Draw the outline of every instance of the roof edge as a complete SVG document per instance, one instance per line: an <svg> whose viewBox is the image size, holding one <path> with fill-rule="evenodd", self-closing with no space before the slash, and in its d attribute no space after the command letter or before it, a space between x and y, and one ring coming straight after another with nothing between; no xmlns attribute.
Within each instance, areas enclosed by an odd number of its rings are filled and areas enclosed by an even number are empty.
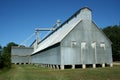
<svg viewBox="0 0 120 80"><path fill-rule="evenodd" d="M93 11L88 7L87 6L82 8L79 10L85 9L89 9L87 10Z"/></svg>
<svg viewBox="0 0 120 80"><path fill-rule="evenodd" d="M80 12L80 11L84 9L89 9L87 10L93 11L91 9L87 7L82 7L84 8L81 8L78 10L71 16L67 19L57 28L47 36L37 44L40 44L42 42L51 35L55 32L60 28L62 27L72 19L77 16Z"/></svg>
<svg viewBox="0 0 120 80"><path fill-rule="evenodd" d="M91 22L99 29L99 30L106 38L112 45L112 42L106 35L103 31L99 28L98 27L94 21Z"/></svg>

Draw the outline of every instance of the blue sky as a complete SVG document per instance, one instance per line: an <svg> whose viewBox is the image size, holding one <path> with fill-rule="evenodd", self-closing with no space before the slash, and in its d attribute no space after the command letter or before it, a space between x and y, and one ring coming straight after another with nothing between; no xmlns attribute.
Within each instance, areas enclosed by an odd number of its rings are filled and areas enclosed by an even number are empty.
<svg viewBox="0 0 120 80"><path fill-rule="evenodd" d="M7 43L12 42L19 44L32 34L34 33L35 28L40 27L50 27L55 24L57 19L61 19L63 23L66 19L67 19L78 10L81 8L86 6L92 9L92 13L93 21L100 27L98 28L103 28L107 26L119 24L120 20L120 0L0 0L0 45L5 46ZM34 41L35 37L34 35L33 37L24 44L27 46L28 46Z"/></svg>

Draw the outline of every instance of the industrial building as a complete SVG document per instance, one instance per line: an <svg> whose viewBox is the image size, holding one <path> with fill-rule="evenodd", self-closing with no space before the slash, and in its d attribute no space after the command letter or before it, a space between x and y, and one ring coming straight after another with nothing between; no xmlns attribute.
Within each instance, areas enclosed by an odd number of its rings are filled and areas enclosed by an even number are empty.
<svg viewBox="0 0 120 80"><path fill-rule="evenodd" d="M104 68L106 64L111 66L112 68L112 55L111 42L102 31L103 30L99 29L97 25L93 22L92 17L92 11L88 7L84 7L79 10L63 23L49 34L49 35L39 42L37 41L39 40L34 41L34 42L31 46L35 47L34 48L34 49L31 55L31 58L30 63L34 64L41 65L54 68L63 69L67 66L71 66L72 69L79 67L86 68L87 65L91 65L95 69L98 64L100 65Z"/></svg>
<svg viewBox="0 0 120 80"><path fill-rule="evenodd" d="M11 62L15 64L30 64L31 62L31 55L33 51L33 48L29 47L25 47L21 46L23 47L19 46L13 46L11 52L12 53L11 58Z"/></svg>

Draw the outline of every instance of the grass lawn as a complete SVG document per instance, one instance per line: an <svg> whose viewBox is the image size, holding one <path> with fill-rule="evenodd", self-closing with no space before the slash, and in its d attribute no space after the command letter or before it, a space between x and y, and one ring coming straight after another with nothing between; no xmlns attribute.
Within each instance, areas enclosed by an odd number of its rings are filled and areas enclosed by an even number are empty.
<svg viewBox="0 0 120 80"><path fill-rule="evenodd" d="M71 70L73 69L57 70L51 69L39 67L36 67L32 65L13 65L11 69L9 70L0 70L0 80L120 80L120 65L112 67L113 68L108 67L104 68L100 68L92 69L94 68L81 69L77 69Z"/></svg>

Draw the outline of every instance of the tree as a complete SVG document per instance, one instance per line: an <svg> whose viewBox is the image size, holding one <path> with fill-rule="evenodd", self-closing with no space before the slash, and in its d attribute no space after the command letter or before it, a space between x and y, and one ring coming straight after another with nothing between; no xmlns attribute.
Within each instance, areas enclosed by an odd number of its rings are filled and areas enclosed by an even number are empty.
<svg viewBox="0 0 120 80"><path fill-rule="evenodd" d="M2 56L3 60L3 66L9 68L11 67L11 47L14 46L19 46L13 42L9 42L11 43L8 43L6 47L3 48L3 52Z"/></svg>
<svg viewBox="0 0 120 80"><path fill-rule="evenodd" d="M103 31L112 42L112 52L113 60L116 61L120 61L120 26L114 25L116 26L109 26L103 29Z"/></svg>
<svg viewBox="0 0 120 80"><path fill-rule="evenodd" d="M3 63L2 52L2 46L0 44L0 68L3 68Z"/></svg>

